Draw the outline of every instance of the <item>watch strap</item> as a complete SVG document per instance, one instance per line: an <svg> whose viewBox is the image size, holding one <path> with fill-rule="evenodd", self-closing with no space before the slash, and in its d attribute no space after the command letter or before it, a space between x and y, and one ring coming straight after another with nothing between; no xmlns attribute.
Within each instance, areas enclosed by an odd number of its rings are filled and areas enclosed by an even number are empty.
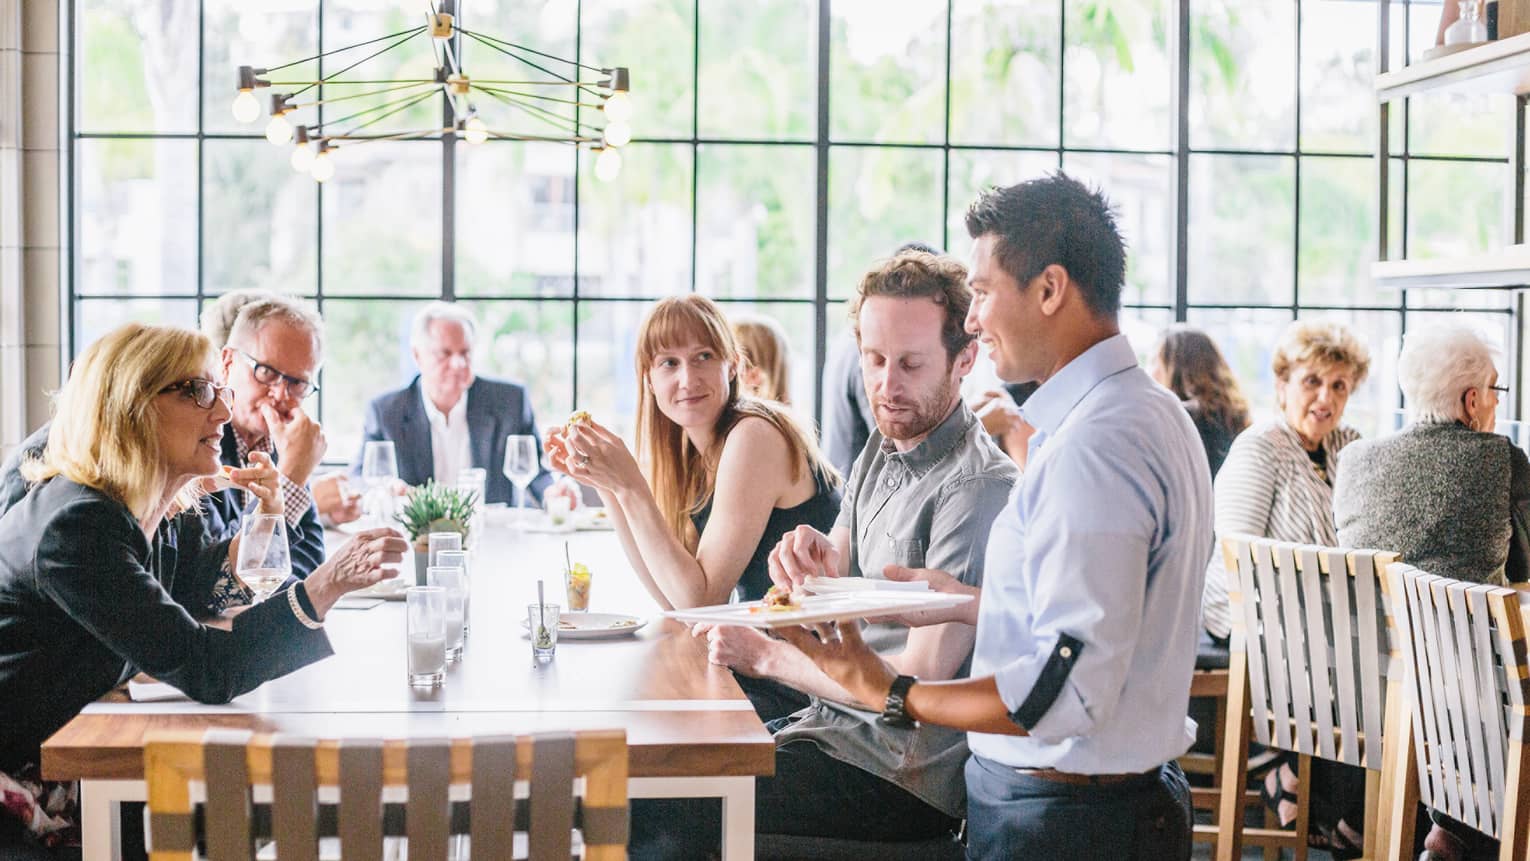
<svg viewBox="0 0 1530 861"><path fill-rule="evenodd" d="M887 725L897 727L911 727L916 723L907 712L907 696L910 689L917 681L917 677L906 675L898 675L894 680L886 697L883 711L879 721Z"/></svg>

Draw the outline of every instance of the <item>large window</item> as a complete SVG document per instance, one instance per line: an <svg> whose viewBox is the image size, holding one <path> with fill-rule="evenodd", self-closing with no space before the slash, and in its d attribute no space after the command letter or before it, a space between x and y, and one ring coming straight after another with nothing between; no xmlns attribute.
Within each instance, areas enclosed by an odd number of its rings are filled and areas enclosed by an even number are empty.
<svg viewBox="0 0 1530 861"><path fill-rule="evenodd" d="M286 61L412 26L426 5L412 0L75 0L70 286L74 350L126 318L193 324L204 304L228 289L263 286L314 298L330 324L320 406L335 461L353 454L366 399L409 378L408 319L423 300L442 296L466 303L481 319L480 371L528 383L541 418L553 421L577 404L626 428L634 412L633 343L638 320L653 297L693 290L781 321L793 342L792 394L804 413L816 412L818 365L844 325L845 302L865 267L909 239L968 253L962 214L978 190L1062 169L1103 186L1118 206L1130 251L1124 327L1140 352L1175 318L1205 326L1224 346L1257 406L1270 404L1269 352L1279 330L1296 315L1346 320L1371 343L1376 363L1348 416L1368 434L1389 428L1399 402L1393 366L1402 331L1461 310L1508 349L1512 314L1505 292L1380 291L1369 278L1375 231L1373 66L1377 7L1371 0L1054 0L833 0L821 40L819 0L464 0L463 24L564 55L631 67L638 114L621 176L602 184L588 157L563 146L496 141L445 148L439 141L377 142L342 151L335 179L318 187L230 111L235 65ZM1508 104L1436 97L1395 110L1392 242L1411 256L1455 254L1502 245ZM1433 43L1439 3L1393 3L1394 65ZM387 54L384 75L426 71L424 51ZM466 68L500 72L505 59L467 42ZM1181 3L1188 4L1189 39L1179 41ZM1188 75L1188 101L1173 98L1180 73ZM288 71L310 77L324 72L315 61ZM1176 183L1183 166L1187 206L1180 212ZM433 118L439 104L411 109Z"/></svg>

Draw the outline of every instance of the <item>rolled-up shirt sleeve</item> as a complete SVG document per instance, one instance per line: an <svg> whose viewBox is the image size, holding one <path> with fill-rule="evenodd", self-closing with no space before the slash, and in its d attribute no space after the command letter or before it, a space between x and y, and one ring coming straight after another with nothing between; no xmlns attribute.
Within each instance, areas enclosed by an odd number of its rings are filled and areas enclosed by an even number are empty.
<svg viewBox="0 0 1530 861"><path fill-rule="evenodd" d="M1147 585L1148 555L1154 535L1158 490L1109 453L1075 446L1065 457L1054 458L1034 468L1047 470L1024 485L1015 503L1027 507L1026 564L1035 574L1031 606L1034 650L1000 666L994 673L1002 701L1012 715L1044 706L1039 718L1024 729L1048 744L1088 735L1112 714L1121 696L1141 629ZM1043 702L1027 704L1064 634L1081 644L1054 700L1046 704L1047 691L1038 692ZM1069 493L1042 494L1041 487L1068 487Z"/></svg>

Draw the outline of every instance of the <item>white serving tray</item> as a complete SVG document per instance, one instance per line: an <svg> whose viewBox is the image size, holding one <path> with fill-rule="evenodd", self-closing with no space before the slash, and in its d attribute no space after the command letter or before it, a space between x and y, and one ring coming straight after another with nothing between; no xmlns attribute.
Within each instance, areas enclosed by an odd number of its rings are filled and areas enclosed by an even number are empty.
<svg viewBox="0 0 1530 861"><path fill-rule="evenodd" d="M821 595L809 595L799 599L800 610L764 610L763 602L758 601L668 611L663 615L683 622L746 626L766 629L833 621L843 621L952 607L972 600L972 595L929 592L914 592L868 589Z"/></svg>

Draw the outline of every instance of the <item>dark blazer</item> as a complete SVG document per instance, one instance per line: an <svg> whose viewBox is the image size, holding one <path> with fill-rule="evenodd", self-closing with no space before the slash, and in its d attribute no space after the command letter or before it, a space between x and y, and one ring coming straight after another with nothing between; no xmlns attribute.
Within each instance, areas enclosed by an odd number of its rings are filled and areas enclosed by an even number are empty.
<svg viewBox="0 0 1530 861"><path fill-rule="evenodd" d="M189 513L178 515L174 520L193 519L206 521L193 527L209 541L226 541L238 534L245 511L244 491L229 489L204 496L200 507L201 516L195 518ZM305 578L325 560L323 531L314 505L310 505L296 527L288 526L289 553L294 576L300 579ZM30 489L19 471L22 458L30 456L40 456L46 445L50 424L44 425L27 438L0 469L0 515L23 498ZM240 468L232 423L224 426L220 463ZM199 539L191 537L182 539L182 546L196 546L189 542Z"/></svg>
<svg viewBox="0 0 1530 861"><path fill-rule="evenodd" d="M465 395L472 465L487 471L486 501L510 503L513 499L513 486L503 471L507 435L530 434L535 437L540 455L541 439L525 388L517 384L478 376ZM431 427L425 412L419 380L417 375L407 386L375 398L368 406L361 449L352 461L351 476L359 479L365 441L390 440L394 442L400 479L410 485L419 485L431 478L452 483L456 476L434 476ZM554 480L544 467L530 485L531 494L540 503L544 489Z"/></svg>
<svg viewBox="0 0 1530 861"><path fill-rule="evenodd" d="M0 732L0 770L12 772L38 757L40 744L89 704L141 669L201 702L218 704L332 653L324 632L303 627L285 600L267 600L236 617L229 632L195 622L187 607L205 607L212 584L208 565L185 564L179 529L166 520L149 540L125 505L95 490L58 476L35 487L0 518L0 703L6 703L4 730ZM217 542L190 553L227 554L226 544Z"/></svg>

